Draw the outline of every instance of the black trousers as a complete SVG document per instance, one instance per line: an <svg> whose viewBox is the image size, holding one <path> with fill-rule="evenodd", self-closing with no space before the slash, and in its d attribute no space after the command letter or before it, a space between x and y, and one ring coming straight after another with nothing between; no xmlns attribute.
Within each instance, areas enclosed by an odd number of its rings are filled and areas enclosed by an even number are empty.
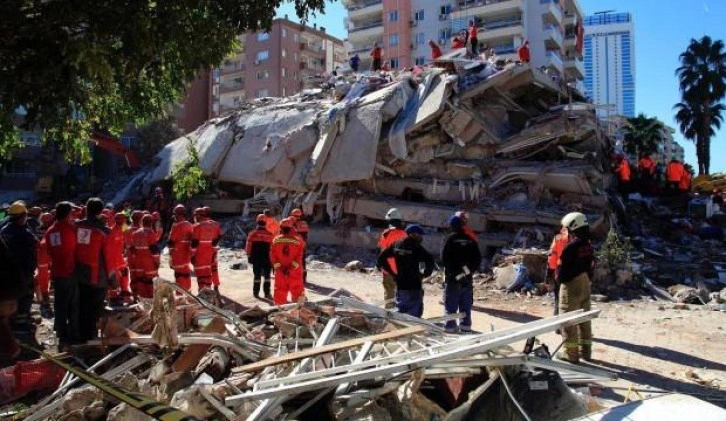
<svg viewBox="0 0 726 421"><path fill-rule="evenodd" d="M103 312L104 302L106 294L106 288L101 288L80 283L78 288L79 292L79 316L80 338L84 342L98 338L98 329L97 324Z"/></svg>
<svg viewBox="0 0 726 421"><path fill-rule="evenodd" d="M17 310L11 318L12 329L16 332L29 334L33 332L33 326L31 322L30 314L34 296L34 281L32 275L29 275L23 278L24 285L22 293L17 299Z"/></svg>
<svg viewBox="0 0 726 421"><path fill-rule="evenodd" d="M470 38L471 49L472 55L476 56L478 53L478 38L474 37Z"/></svg>
<svg viewBox="0 0 726 421"><path fill-rule="evenodd" d="M54 287L55 300L54 305L55 318L54 321L54 328L60 342L74 342L80 339L79 324L79 290L78 281L73 278L59 278L57 277L52 279Z"/></svg>

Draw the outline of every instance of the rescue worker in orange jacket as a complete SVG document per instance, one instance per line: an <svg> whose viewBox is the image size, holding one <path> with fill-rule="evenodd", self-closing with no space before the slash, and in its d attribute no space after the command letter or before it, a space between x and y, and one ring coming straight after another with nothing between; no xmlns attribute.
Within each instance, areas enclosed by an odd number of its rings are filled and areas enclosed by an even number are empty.
<svg viewBox="0 0 726 421"><path fill-rule="evenodd" d="M390 227L383 231L377 245L377 255L394 243L407 237L402 220L402 216L399 210L395 208L391 208L385 215ZM392 274L382 268L382 273L383 277L382 282L384 289L385 308L390 309L395 308L395 302L391 301L396 297L396 283L394 278L397 273L396 263L394 258L388 258L388 265L393 272Z"/></svg>
<svg viewBox="0 0 726 421"><path fill-rule="evenodd" d="M550 247L548 259L548 278L553 280L555 275L556 277L557 270L560 264L560 259L562 252L569 241L569 233L566 227L561 227L560 232L554 236L553 240Z"/></svg>
<svg viewBox="0 0 726 421"><path fill-rule="evenodd" d="M119 287L114 289L109 290L109 300L118 304L122 304L123 297L131 295L130 286L130 281L128 275L128 267L126 261L125 254L127 246L127 237L125 231L123 230L126 219L125 213L116 213L112 219L113 221L109 234L109 242L110 252L113 260L117 278L119 282Z"/></svg>
<svg viewBox="0 0 726 421"><path fill-rule="evenodd" d="M98 328L97 323L101 316L108 287L114 288L118 287L115 264L110 252L109 237L109 231L100 218L105 203L98 198L90 198L86 205L86 219L76 222L76 245L75 252L76 266L75 275L79 282L79 326L80 340L85 341L96 339L98 335Z"/></svg>
<svg viewBox="0 0 726 421"><path fill-rule="evenodd" d="M303 241L300 236L295 233L294 228L295 218L286 218L281 223L281 233L273 239L270 249L270 260L275 271L274 302L277 306L288 302L288 294L290 294L293 302L297 302L304 293L302 261L305 246Z"/></svg>
<svg viewBox="0 0 726 421"><path fill-rule="evenodd" d="M141 222L141 227L132 233L130 249L134 257L137 273L142 273L142 277L131 283L131 287L135 296L143 298L153 298L153 281L158 275L158 268L156 255L159 254L158 242L161 236L153 229L153 219L151 215L143 215Z"/></svg>
<svg viewBox="0 0 726 421"><path fill-rule="evenodd" d="M271 209L264 209L263 213L265 220L265 226L268 231L273 235L273 237L278 235L280 230L280 226L278 222L270 210Z"/></svg>
<svg viewBox="0 0 726 421"><path fill-rule="evenodd" d="M666 178L668 190L672 192L679 192L679 185L683 176L683 172L686 170L682 163L677 160L678 159L673 158L668 164L666 168Z"/></svg>
<svg viewBox="0 0 726 421"><path fill-rule="evenodd" d="M630 183L631 175L630 166L627 160L624 155L618 155L613 172L617 175L618 179L618 185L619 191L622 197L626 198L630 191Z"/></svg>
<svg viewBox="0 0 726 421"><path fill-rule="evenodd" d="M264 213L257 216L257 227L248 234L246 245L246 253L248 257L248 262L252 264L253 272L253 294L255 298L259 298L260 285L264 277L263 291L266 299L273 299L270 292L271 274L272 265L270 261L270 246L274 237L266 228L266 219Z"/></svg>
<svg viewBox="0 0 726 421"><path fill-rule="evenodd" d="M690 192L692 175L689 171L685 169L685 166L684 169L681 179L679 183L679 191L682 193L686 193Z"/></svg>
<svg viewBox="0 0 726 421"><path fill-rule="evenodd" d="M461 229L466 235L470 237L473 241L478 242L477 234L473 230L468 224L468 213L464 211L456 211L455 216L459 217L463 225Z"/></svg>
<svg viewBox="0 0 726 421"><path fill-rule="evenodd" d="M51 260L47 240L41 236L39 243L37 255L37 270L35 278L35 284L36 296L40 304L41 316L45 318L53 318L53 311L50 302L50 266ZM52 214L48 213L43 213L40 218L41 225L40 230L41 235L47 231L54 221Z"/></svg>
<svg viewBox="0 0 726 421"><path fill-rule="evenodd" d="M220 283L218 268L218 255L219 251L218 240L213 247L213 257L211 266L212 274L212 283L215 291L218 291ZM216 221L212 219L212 212L210 207L206 206L203 209L204 214L206 217L208 222L214 225L216 225L219 236L221 239L221 228L220 224Z"/></svg>
<svg viewBox="0 0 726 421"><path fill-rule="evenodd" d="M650 195L654 194L654 184L656 172L656 164L649 154L643 153L638 163L638 170L640 181L640 190L642 195Z"/></svg>
<svg viewBox="0 0 726 421"><path fill-rule="evenodd" d="M211 288L213 285L213 265L215 258L215 249L221 237L221 230L219 224L209 219L204 209L198 209L197 213L198 215L197 223L193 228L192 240L191 244L192 248L192 262L197 279L198 289ZM214 289L218 289L217 285Z"/></svg>
<svg viewBox="0 0 726 421"><path fill-rule="evenodd" d="M291 215L295 220L294 228L298 235L303 239L305 246L307 245L308 241L309 231L309 227L307 223L303 218L303 213L301 209L297 208L291 211ZM303 283L306 285L307 281L306 258L306 246L303 253L303 259L302 263L303 267Z"/></svg>
<svg viewBox="0 0 726 421"><path fill-rule="evenodd" d="M178 285L187 290L191 290L191 245L193 229L192 223L186 220L186 208L180 204L173 209L173 217L174 221L169 234L168 246L170 250L170 267L173 269L176 282Z"/></svg>
<svg viewBox="0 0 726 421"><path fill-rule="evenodd" d="M132 234L141 228L141 220L145 214L142 211L136 210L131 213L131 226L125 232L125 242L127 249L127 260L130 276L130 283L132 291L134 291L135 286L144 276L143 270L140 265L136 263L136 255L131 251L132 239Z"/></svg>

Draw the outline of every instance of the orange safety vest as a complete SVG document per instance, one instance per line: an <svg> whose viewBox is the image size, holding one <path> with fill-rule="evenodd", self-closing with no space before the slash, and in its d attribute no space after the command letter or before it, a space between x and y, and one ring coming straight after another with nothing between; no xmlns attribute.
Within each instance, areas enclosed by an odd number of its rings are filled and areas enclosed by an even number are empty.
<svg viewBox="0 0 726 421"><path fill-rule="evenodd" d="M379 253L394 243L407 237L407 235L404 229L391 227L387 229L382 233L380 238L378 244ZM397 273L397 269L395 261L395 258L392 257L388 259L389 267L393 270L395 275Z"/></svg>
<svg viewBox="0 0 726 421"><path fill-rule="evenodd" d="M682 163L678 162L670 162L667 166L666 173L668 182L680 182L684 171L684 167Z"/></svg>
<svg viewBox="0 0 726 421"><path fill-rule="evenodd" d="M629 163L628 164L627 160L623 159L617 167L615 171L619 176L620 181L625 182L629 181L631 175Z"/></svg>
<svg viewBox="0 0 726 421"><path fill-rule="evenodd" d="M639 165L641 172L646 172L652 175L655 174L656 166L655 162L649 157L640 158Z"/></svg>
<svg viewBox="0 0 726 421"><path fill-rule="evenodd" d="M556 270L559 266L561 262L560 258L565 247L569 241L569 234L567 229L562 229L559 234L555 235L550 248L550 254L548 260L548 268L552 270Z"/></svg>

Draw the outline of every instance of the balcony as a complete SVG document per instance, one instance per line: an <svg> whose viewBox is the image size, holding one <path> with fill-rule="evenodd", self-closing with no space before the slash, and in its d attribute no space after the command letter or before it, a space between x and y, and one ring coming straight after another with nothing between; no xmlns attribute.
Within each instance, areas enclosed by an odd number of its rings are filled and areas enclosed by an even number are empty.
<svg viewBox="0 0 726 421"><path fill-rule="evenodd" d="M565 70L569 72L574 75L575 79L584 79L585 75L584 63L580 60L575 58L570 58L564 62Z"/></svg>
<svg viewBox="0 0 726 421"><path fill-rule="evenodd" d="M554 68L561 72L563 68L563 60L561 54L557 51L551 50L546 52L546 66Z"/></svg>
<svg viewBox="0 0 726 421"><path fill-rule="evenodd" d="M567 34L564 39L564 41L563 45L566 49L570 50L575 48L576 46L577 39L576 35L572 34Z"/></svg>
<svg viewBox="0 0 726 421"><path fill-rule="evenodd" d="M524 0L459 0L452 10L452 17L455 19L468 18L473 15L477 16L482 15L500 14L516 12L522 12L524 9Z"/></svg>
<svg viewBox="0 0 726 421"><path fill-rule="evenodd" d="M553 0L540 0L540 3L543 3L545 5L545 9L543 15L546 21L561 24L563 20L564 16L563 10L559 4Z"/></svg>
<svg viewBox="0 0 726 421"><path fill-rule="evenodd" d="M354 27L348 31L348 40L351 42L355 42L356 40L360 40L376 38L381 38L384 32L383 27L383 23L380 19L379 21L369 22L363 23Z"/></svg>
<svg viewBox="0 0 726 421"><path fill-rule="evenodd" d="M543 28L545 42L548 48L560 48L563 44L563 35L559 26L553 25L545 25Z"/></svg>
<svg viewBox="0 0 726 421"><path fill-rule="evenodd" d="M322 46L322 45L313 44L305 43L300 43L301 54L312 57L319 58L325 57L326 53Z"/></svg>
<svg viewBox="0 0 726 421"><path fill-rule="evenodd" d="M242 91L245 89L245 83L243 82L239 82L235 83L229 82L231 83L221 83L219 86L219 93L220 95L229 93L233 92Z"/></svg>
<svg viewBox="0 0 726 421"><path fill-rule="evenodd" d="M381 16L383 12L383 7L382 0L374 0L372 1L356 2L347 7L349 19L354 20L362 19L366 18L370 18L374 16Z"/></svg>
<svg viewBox="0 0 726 421"><path fill-rule="evenodd" d="M245 71L245 64L240 61L232 61L230 62L225 62L220 68L220 75L228 75Z"/></svg>
<svg viewBox="0 0 726 421"><path fill-rule="evenodd" d="M523 30L522 21L518 18L516 19L511 19L489 22L485 22L483 27L479 28L478 35L479 41L496 39L497 38L505 38L522 35Z"/></svg>
<svg viewBox="0 0 726 421"><path fill-rule="evenodd" d="M563 23L564 25L569 27L570 26L574 27L577 21L577 18L575 14L570 13L566 13L565 15L564 13Z"/></svg>

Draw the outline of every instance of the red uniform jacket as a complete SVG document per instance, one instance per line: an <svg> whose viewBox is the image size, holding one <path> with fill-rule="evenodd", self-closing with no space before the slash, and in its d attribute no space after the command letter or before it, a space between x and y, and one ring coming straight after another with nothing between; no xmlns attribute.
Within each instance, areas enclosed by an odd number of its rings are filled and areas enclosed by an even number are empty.
<svg viewBox="0 0 726 421"><path fill-rule="evenodd" d="M689 171L684 170L681 178L679 184L679 190L684 191L689 191L691 187L691 175Z"/></svg>
<svg viewBox="0 0 726 421"><path fill-rule="evenodd" d="M308 238L309 231L309 227L306 221L302 220L303 219L298 219L294 227L296 232L302 237L305 242L307 242Z"/></svg>
<svg viewBox="0 0 726 421"><path fill-rule="evenodd" d="M273 237L278 235L280 227L279 226L279 222L272 216L265 216L265 227L267 231L271 233Z"/></svg>
<svg viewBox="0 0 726 421"><path fill-rule="evenodd" d="M394 243L407 237L407 235L404 229L396 228L392 227L385 230L382 234L377 245L379 254L384 250ZM392 274L397 274L397 269L395 261L395 258L392 257L388 259L389 267L395 272Z"/></svg>
<svg viewBox="0 0 726 421"><path fill-rule="evenodd" d="M75 259L76 237L76 230L74 224L68 221L56 221L47 231L44 236L48 249L51 261L51 274L53 278L66 278L72 276L75 270L76 261Z"/></svg>
<svg viewBox="0 0 726 421"><path fill-rule="evenodd" d="M249 233L246 244L246 253L251 264L269 264L270 248L271 243L274 237L264 228L257 228Z"/></svg>
<svg viewBox="0 0 726 421"><path fill-rule="evenodd" d="M618 176L618 177L621 182L625 182L630 181L631 174L629 165L628 160L622 159L617 165L614 171Z"/></svg>
<svg viewBox="0 0 726 421"><path fill-rule="evenodd" d="M519 60L522 62L528 62L531 60L529 47L527 45L523 45L519 47L518 52Z"/></svg>
<svg viewBox="0 0 726 421"><path fill-rule="evenodd" d="M133 232L131 236L131 243L130 247L131 253L134 257L134 261L137 268L143 270L143 276L148 279L158 276L158 268L154 255L158 254L157 247L157 243L159 239L159 235L153 229L142 227Z"/></svg>
<svg viewBox="0 0 726 421"><path fill-rule="evenodd" d="M461 38L457 36L458 37L454 37L452 41L452 49L458 49L466 47L464 42Z"/></svg>
<svg viewBox="0 0 726 421"><path fill-rule="evenodd" d="M656 170L656 165L654 161L649 157L643 157L645 158L641 158L639 162L639 166L640 172L645 173L652 175L654 175Z"/></svg>
<svg viewBox="0 0 726 421"><path fill-rule="evenodd" d="M87 219L76 222L76 246L75 250L76 266L75 272L78 277L80 282L89 284L93 286L104 288L108 286L108 276L115 270L114 263L110 251L110 238L108 228L99 220L91 220Z"/></svg>
<svg viewBox="0 0 726 421"><path fill-rule="evenodd" d="M569 241L569 237L568 233L566 229L563 229L559 234L555 235L550 248L550 253L548 259L548 268L556 271L560 264L560 259L562 252Z"/></svg>
<svg viewBox="0 0 726 421"><path fill-rule="evenodd" d="M463 232L474 241L478 243L478 239L477 235L471 227L467 225L464 225L462 228Z"/></svg>
<svg viewBox="0 0 726 421"><path fill-rule="evenodd" d="M195 260L195 269L198 273L201 269L203 274L207 270L211 271L211 266L214 258L215 248L221 236L221 229L218 223L212 220L206 220L198 223L193 227L192 242L193 253Z"/></svg>
<svg viewBox="0 0 726 421"><path fill-rule="evenodd" d="M174 270L187 268L190 262L192 253L191 246L193 227L190 221L181 221L173 224L169 236L169 242L171 266Z"/></svg>
<svg viewBox="0 0 726 421"><path fill-rule="evenodd" d="M270 260L275 270L284 272L285 270L295 273L300 272L299 275L302 276L302 262L305 245L298 236L293 234L289 235L283 235L281 234L273 239L270 250Z"/></svg>
<svg viewBox="0 0 726 421"><path fill-rule="evenodd" d="M670 182L676 182L680 183L684 171L684 167L682 163L678 162L671 162L667 164L666 172L667 180Z"/></svg>
<svg viewBox="0 0 726 421"><path fill-rule="evenodd" d="M431 59L434 60L442 56L442 52L439 46L435 44L434 44L430 46L431 48Z"/></svg>
<svg viewBox="0 0 726 421"><path fill-rule="evenodd" d="M47 285L47 283L50 279L50 271L51 258L47 241L45 237L40 240L37 252L37 264L38 270L37 277L39 284Z"/></svg>
<svg viewBox="0 0 726 421"><path fill-rule="evenodd" d="M113 267L116 271L127 266L124 258L124 253L126 246L126 236L122 226L118 225L114 225L110 230L109 237L109 244L110 252L114 265Z"/></svg>

